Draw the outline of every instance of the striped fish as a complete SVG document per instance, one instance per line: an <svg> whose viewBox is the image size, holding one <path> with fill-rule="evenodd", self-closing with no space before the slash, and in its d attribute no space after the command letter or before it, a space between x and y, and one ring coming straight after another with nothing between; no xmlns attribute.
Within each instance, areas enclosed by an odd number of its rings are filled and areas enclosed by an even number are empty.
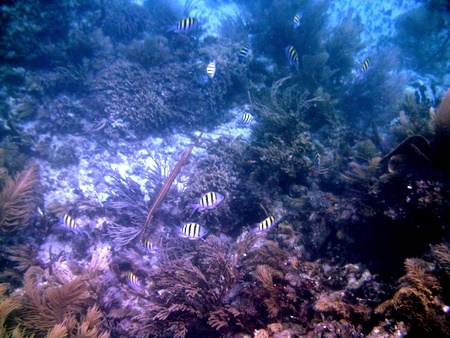
<svg viewBox="0 0 450 338"><path fill-rule="evenodd" d="M155 253L160 250L160 245L155 242L152 241L147 239L143 239L142 241L142 245L147 253Z"/></svg>
<svg viewBox="0 0 450 338"><path fill-rule="evenodd" d="M81 234L86 236L89 238L91 238L88 232L84 229L80 227L70 215L66 214L63 215L58 217L60 222L60 226L71 231L72 232L77 234Z"/></svg>
<svg viewBox="0 0 450 338"><path fill-rule="evenodd" d="M248 124L252 122L253 118L253 116L252 115L248 113L244 113L239 121L239 123L244 124Z"/></svg>
<svg viewBox="0 0 450 338"><path fill-rule="evenodd" d="M238 57L238 61L241 62L245 61L249 55L250 51L250 46L248 45L243 47L242 47L240 51L239 52Z"/></svg>
<svg viewBox="0 0 450 338"><path fill-rule="evenodd" d="M293 27L296 28L300 26L302 17L303 17L303 11L299 11L294 17L293 22Z"/></svg>
<svg viewBox="0 0 450 338"><path fill-rule="evenodd" d="M193 28L198 25L198 21L194 18L193 17L189 17L180 21L175 25L172 26L168 28L168 31L172 31L178 33L185 33L189 31Z"/></svg>
<svg viewBox="0 0 450 338"><path fill-rule="evenodd" d="M142 286L137 277L134 273L130 272L128 272L126 276L126 281L129 287L134 290L139 290L143 287Z"/></svg>
<svg viewBox="0 0 450 338"><path fill-rule="evenodd" d="M207 74L211 80L212 78L213 80L216 70L216 61L214 60L208 64L206 70Z"/></svg>
<svg viewBox="0 0 450 338"><path fill-rule="evenodd" d="M257 226L255 230L257 232L265 231L271 228L275 223L275 217L273 216L269 216L261 222L256 224L258 225Z"/></svg>
<svg viewBox="0 0 450 338"><path fill-rule="evenodd" d="M77 224L73 218L69 215L68 214L64 214L62 217L62 220L63 226L67 228L72 231L77 232L79 231L79 228Z"/></svg>
<svg viewBox="0 0 450 338"><path fill-rule="evenodd" d="M320 172L321 166L321 156L319 152L315 152L314 157L314 161L316 168L317 172Z"/></svg>
<svg viewBox="0 0 450 338"><path fill-rule="evenodd" d="M186 223L181 227L180 236L185 238L194 239L192 240L201 238L207 234L207 232L204 227L196 223Z"/></svg>
<svg viewBox="0 0 450 338"><path fill-rule="evenodd" d="M299 60L297 52L293 46L291 45L289 45L285 50L287 58L288 58L290 65L295 67L298 71L299 65Z"/></svg>
<svg viewBox="0 0 450 338"><path fill-rule="evenodd" d="M363 63L361 67L361 74L364 74L368 69L370 65L370 59L368 58L366 58Z"/></svg>
<svg viewBox="0 0 450 338"><path fill-rule="evenodd" d="M190 205L193 207L193 212L192 210L191 215L196 211L200 212L207 209L211 209L215 207L219 204L224 200L224 196L218 193L214 192L208 192L200 198L197 204Z"/></svg>

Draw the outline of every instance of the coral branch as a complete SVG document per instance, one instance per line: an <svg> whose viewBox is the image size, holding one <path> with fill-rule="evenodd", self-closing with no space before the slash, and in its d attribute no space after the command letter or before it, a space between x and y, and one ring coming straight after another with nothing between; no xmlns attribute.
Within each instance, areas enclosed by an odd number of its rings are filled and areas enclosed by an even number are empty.
<svg viewBox="0 0 450 338"><path fill-rule="evenodd" d="M23 229L27 227L31 212L37 203L37 198L36 193L39 182L38 165L32 165L23 171L14 179L10 178L8 179L4 188L0 194L0 230L7 232Z"/></svg>

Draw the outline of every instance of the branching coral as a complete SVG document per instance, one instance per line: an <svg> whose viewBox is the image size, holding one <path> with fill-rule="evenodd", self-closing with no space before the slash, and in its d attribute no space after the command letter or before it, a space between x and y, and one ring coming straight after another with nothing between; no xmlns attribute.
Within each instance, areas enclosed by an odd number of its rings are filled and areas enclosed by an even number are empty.
<svg viewBox="0 0 450 338"><path fill-rule="evenodd" d="M8 289L8 284L0 284L0 337L10 337L7 333L6 321L11 315L13 313L21 307L18 295L12 296L7 296L6 293Z"/></svg>
<svg viewBox="0 0 450 338"><path fill-rule="evenodd" d="M109 334L100 328L102 321L102 314L96 306L92 306L93 300L89 292L88 286L87 275L82 275L71 280L67 280L68 276L64 276L61 271L57 272L53 275L49 274L49 271L33 266L25 273L24 282L24 293L20 298L20 312L16 319L19 324L29 332L32 332L39 336L52 333L56 337L70 336L81 337L100 337L104 338L109 337Z"/></svg>
<svg viewBox="0 0 450 338"><path fill-rule="evenodd" d="M440 294L441 290L438 279L432 273L429 264L419 259L405 259L406 275L400 279L400 287L391 299L384 302L375 310L379 313L383 313L386 316L410 323L411 327L410 335L419 336L448 337L448 332L447 315L442 313L438 303L434 299Z"/></svg>
<svg viewBox="0 0 450 338"><path fill-rule="evenodd" d="M10 232L23 229L27 227L31 214L39 204L40 198L38 193L39 183L39 169L37 165L31 165L25 169L14 179L8 178L3 189L0 194L0 230L4 232Z"/></svg>

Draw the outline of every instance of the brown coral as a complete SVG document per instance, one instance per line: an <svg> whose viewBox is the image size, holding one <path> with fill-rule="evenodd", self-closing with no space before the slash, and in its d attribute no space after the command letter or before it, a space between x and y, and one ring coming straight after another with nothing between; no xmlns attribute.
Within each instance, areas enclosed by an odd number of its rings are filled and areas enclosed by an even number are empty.
<svg viewBox="0 0 450 338"><path fill-rule="evenodd" d="M39 199L37 193L39 182L39 169L37 165L31 165L14 178L16 179L8 178L4 188L0 194L0 230L4 232L10 232L26 228L30 219L30 215L38 203Z"/></svg>

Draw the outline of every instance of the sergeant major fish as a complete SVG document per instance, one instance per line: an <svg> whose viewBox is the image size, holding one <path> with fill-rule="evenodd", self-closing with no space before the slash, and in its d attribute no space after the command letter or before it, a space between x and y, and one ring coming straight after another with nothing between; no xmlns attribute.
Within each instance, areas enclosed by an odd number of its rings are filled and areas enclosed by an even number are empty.
<svg viewBox="0 0 450 338"><path fill-rule="evenodd" d="M214 78L216 70L216 62L217 61L213 60L207 66L206 70L207 74L211 80Z"/></svg>
<svg viewBox="0 0 450 338"><path fill-rule="evenodd" d="M186 223L180 227L180 236L186 238L188 238L192 240L198 239L204 237L207 233L206 229L202 226L197 223Z"/></svg>
<svg viewBox="0 0 450 338"><path fill-rule="evenodd" d="M151 240L147 239L143 239L141 243L147 253L149 253L153 254L157 252L161 249L160 243L157 243Z"/></svg>
<svg viewBox="0 0 450 338"><path fill-rule="evenodd" d="M128 272L126 276L126 281L129 287L134 290L138 290L142 289L142 285L135 274L131 272Z"/></svg>
<svg viewBox="0 0 450 338"><path fill-rule="evenodd" d="M80 227L70 215L66 214L63 215L59 217L62 228L63 227L73 232L73 233L82 234L88 237L90 237L90 236L87 232L87 231Z"/></svg>
<svg viewBox="0 0 450 338"><path fill-rule="evenodd" d="M301 21L303 17L303 11L299 11L294 17L293 21L293 25L294 29L300 26L301 25Z"/></svg>
<svg viewBox="0 0 450 338"><path fill-rule="evenodd" d="M271 228L275 225L275 217L273 216L269 216L261 222L256 224L257 227L251 232L262 232L267 230Z"/></svg>
<svg viewBox="0 0 450 338"><path fill-rule="evenodd" d="M180 21L175 25L169 27L167 31L172 31L176 33L185 33L189 31L195 27L199 24L198 20L192 17L188 17Z"/></svg>
<svg viewBox="0 0 450 338"><path fill-rule="evenodd" d="M245 45L247 46L242 47L240 51L239 52L238 57L238 61L240 62L244 62L247 58L249 56L250 50L250 45Z"/></svg>
<svg viewBox="0 0 450 338"><path fill-rule="evenodd" d="M208 192L199 199L198 203L191 205L193 208L191 215L196 211L200 211L199 212L203 211L207 209L211 209L215 207L221 203L224 199L224 196L218 193L214 192Z"/></svg>
<svg viewBox="0 0 450 338"><path fill-rule="evenodd" d="M291 66L294 66L298 71L299 65L299 61L297 52L293 46L291 45L290 45L285 49L286 55Z"/></svg>
<svg viewBox="0 0 450 338"><path fill-rule="evenodd" d="M238 122L241 124L249 124L253 121L253 117L252 115L248 113L244 113Z"/></svg>

